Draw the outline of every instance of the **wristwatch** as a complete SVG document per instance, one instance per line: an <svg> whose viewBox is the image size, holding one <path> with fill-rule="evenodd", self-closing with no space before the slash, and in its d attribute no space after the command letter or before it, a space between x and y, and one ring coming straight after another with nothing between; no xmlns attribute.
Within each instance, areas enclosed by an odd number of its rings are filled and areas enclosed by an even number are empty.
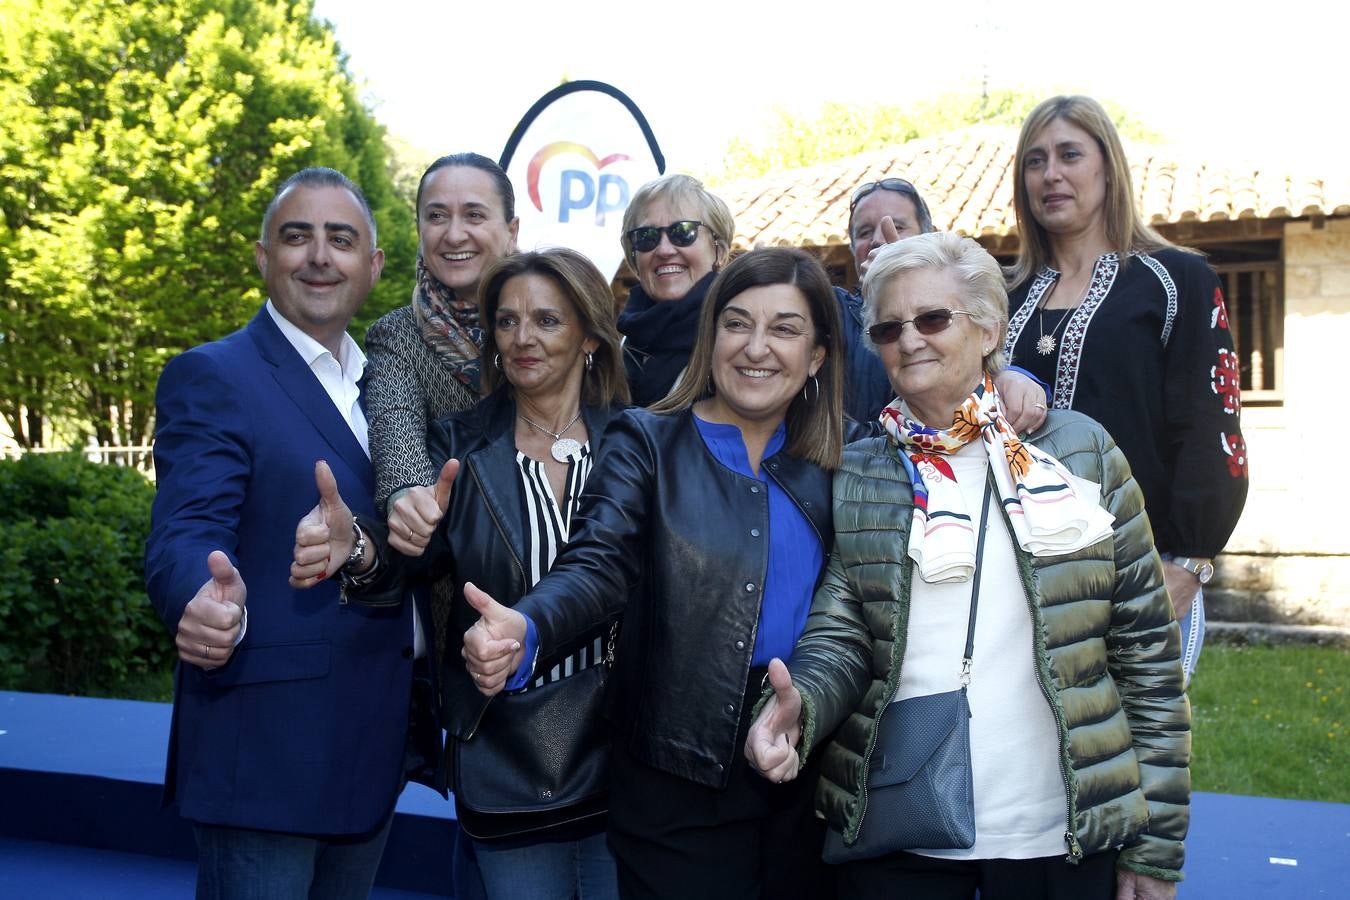
<svg viewBox="0 0 1350 900"><path fill-rule="evenodd" d="M1176 556L1171 561L1191 573L1196 575L1201 585L1207 584L1213 577L1215 569L1211 561L1206 559L1197 559L1188 557Z"/></svg>

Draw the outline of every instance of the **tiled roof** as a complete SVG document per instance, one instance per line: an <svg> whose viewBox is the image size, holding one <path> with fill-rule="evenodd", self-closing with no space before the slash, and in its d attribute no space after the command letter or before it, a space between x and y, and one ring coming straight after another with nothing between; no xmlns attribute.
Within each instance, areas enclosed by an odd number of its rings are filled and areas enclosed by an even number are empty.
<svg viewBox="0 0 1350 900"><path fill-rule="evenodd" d="M920 139L822 164L714 186L713 190L729 204L737 222L736 249L768 244L819 247L845 244L850 191L860 184L894 175L912 181L927 199L936 227L978 237L1016 234L1012 195L1012 163L1017 137L1016 130L987 126L975 126L945 135ZM1350 215L1350 178L1326 179L1279 174L1267 170L1218 168L1173 147L1127 144L1137 201L1150 224Z"/></svg>

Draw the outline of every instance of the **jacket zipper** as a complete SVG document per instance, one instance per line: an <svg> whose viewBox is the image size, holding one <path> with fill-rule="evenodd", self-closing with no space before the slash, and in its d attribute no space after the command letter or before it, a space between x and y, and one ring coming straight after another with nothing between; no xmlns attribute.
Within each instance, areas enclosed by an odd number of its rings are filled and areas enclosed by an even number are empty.
<svg viewBox="0 0 1350 900"><path fill-rule="evenodd" d="M478 474L474 462L470 458L466 466L475 483L480 494L484 499L483 504L498 531L502 535L507 534L491 505L487 500L488 495ZM509 542L504 541L520 577L520 584L525 584L526 580L522 563ZM490 698L488 703L484 704L464 740L470 740L475 734L490 703Z"/></svg>
<svg viewBox="0 0 1350 900"><path fill-rule="evenodd" d="M1036 634L1041 632L1043 623L1037 613L1029 578L1029 566L1018 553L1018 568L1033 627L1033 653L1038 685L1055 719L1059 741L1059 767L1066 798L1066 828L1063 839L1068 851L1067 862L1077 864L1084 856L1073 827L1074 805L1071 780L1065 766L1064 756L1069 742L1063 711L1050 695L1048 684L1048 674L1045 670L1042 654L1038 649ZM1005 510L1004 517L1010 534L1012 529Z"/></svg>

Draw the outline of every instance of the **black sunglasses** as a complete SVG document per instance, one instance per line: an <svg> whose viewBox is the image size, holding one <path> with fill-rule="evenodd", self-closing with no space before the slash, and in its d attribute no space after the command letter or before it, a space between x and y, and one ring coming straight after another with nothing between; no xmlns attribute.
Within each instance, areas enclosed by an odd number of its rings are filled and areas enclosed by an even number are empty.
<svg viewBox="0 0 1350 900"><path fill-rule="evenodd" d="M656 249L660 242L662 233L666 234L673 246L680 248L689 247L696 241L699 227L709 227L696 220L681 220L664 227L652 226L643 226L627 231L626 237L634 252L649 252Z"/></svg>
<svg viewBox="0 0 1350 900"><path fill-rule="evenodd" d="M851 216L856 205L863 199L878 189L892 191L911 197L915 202L917 208L920 200L918 192L914 185L906 180L898 178L886 178L878 181L870 182L859 186L852 195L849 208Z"/></svg>
<svg viewBox="0 0 1350 900"><path fill-rule="evenodd" d="M954 316L959 315L973 316L975 314L959 310L938 309L923 313L909 320L890 320L877 323L868 328L868 335L875 345L882 345L893 343L899 339L906 324L913 324L919 334L929 336L945 331L951 324Z"/></svg>

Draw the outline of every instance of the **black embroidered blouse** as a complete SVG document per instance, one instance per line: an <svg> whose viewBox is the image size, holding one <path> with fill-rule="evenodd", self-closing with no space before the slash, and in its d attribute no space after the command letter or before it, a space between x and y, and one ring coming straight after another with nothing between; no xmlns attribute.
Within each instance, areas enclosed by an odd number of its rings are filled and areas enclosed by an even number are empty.
<svg viewBox="0 0 1350 900"><path fill-rule="evenodd" d="M1158 550L1176 555L1211 557L1220 552L1237 524L1249 488L1246 450L1240 427L1239 369L1218 277L1201 256L1173 248L1147 253L1132 253L1124 266L1114 252L1098 259L1084 301L1056 333L1054 350L1046 355L1038 351L1037 340L1060 324L1060 311L1048 311L1042 324L1038 307L1060 274L1048 267L1009 294L1010 321L1005 348L1011 360L1053 386L1052 406L1084 412L1103 424L1124 452L1143 491Z"/></svg>

